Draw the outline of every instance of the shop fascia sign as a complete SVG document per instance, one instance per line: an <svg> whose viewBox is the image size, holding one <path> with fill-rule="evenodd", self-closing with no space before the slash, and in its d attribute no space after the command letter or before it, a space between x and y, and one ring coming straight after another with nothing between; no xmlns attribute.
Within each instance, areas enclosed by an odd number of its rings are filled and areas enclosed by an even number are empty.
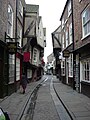
<svg viewBox="0 0 90 120"><path fill-rule="evenodd" d="M65 50L64 52L63 50L63 57L69 57L69 50Z"/></svg>

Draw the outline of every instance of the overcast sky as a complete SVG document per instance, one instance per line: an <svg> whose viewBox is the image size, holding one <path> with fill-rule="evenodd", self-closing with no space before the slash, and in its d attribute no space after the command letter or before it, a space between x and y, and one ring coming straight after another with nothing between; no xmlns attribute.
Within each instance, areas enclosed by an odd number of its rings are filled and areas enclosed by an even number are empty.
<svg viewBox="0 0 90 120"><path fill-rule="evenodd" d="M60 23L60 18L64 8L66 1L67 0L25 0L27 4L34 4L39 5L39 15L42 16L43 26L44 27L46 27L46 36L47 48L46 46L45 50L44 59L46 63L47 60L47 56L51 54L53 51L52 46L52 42L51 33L53 32L59 27Z"/></svg>

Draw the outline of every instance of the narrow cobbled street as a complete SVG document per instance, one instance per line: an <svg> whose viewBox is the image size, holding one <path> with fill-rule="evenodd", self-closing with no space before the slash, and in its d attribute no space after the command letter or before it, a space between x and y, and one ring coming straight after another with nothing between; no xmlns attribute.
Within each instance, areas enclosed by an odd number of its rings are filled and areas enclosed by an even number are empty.
<svg viewBox="0 0 90 120"><path fill-rule="evenodd" d="M22 120L47 120L45 119L50 120L71 120L71 119L69 115L61 102L58 98L53 87L53 81L54 82L55 82L54 84L58 84L59 82L60 81L55 81L55 78L57 78L52 75L47 75L49 76L45 76L44 82L43 80L39 85L38 83L38 85L33 92L33 94L32 94L30 99L27 105L26 109L23 114L22 116Z"/></svg>
<svg viewBox="0 0 90 120"><path fill-rule="evenodd" d="M43 83L38 92L38 95L36 104L34 116L33 120L37 120L35 119L40 120L47 120L45 119L50 120L60 120L56 110L54 102L52 98L52 96L50 92L51 92L50 89L50 87L51 77L48 77L44 83Z"/></svg>

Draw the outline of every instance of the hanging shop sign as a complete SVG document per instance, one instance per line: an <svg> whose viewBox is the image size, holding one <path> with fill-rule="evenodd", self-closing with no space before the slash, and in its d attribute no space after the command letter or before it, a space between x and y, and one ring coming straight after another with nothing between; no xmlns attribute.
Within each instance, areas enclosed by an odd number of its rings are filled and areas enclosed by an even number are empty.
<svg viewBox="0 0 90 120"><path fill-rule="evenodd" d="M24 52L24 56L23 54L24 58L23 61L25 62L29 62L30 60L30 52Z"/></svg>
<svg viewBox="0 0 90 120"><path fill-rule="evenodd" d="M9 54L15 54L17 51L17 42L8 42L7 45L8 46L8 50Z"/></svg>
<svg viewBox="0 0 90 120"><path fill-rule="evenodd" d="M70 51L67 50L63 51L63 57L69 57L69 52Z"/></svg>

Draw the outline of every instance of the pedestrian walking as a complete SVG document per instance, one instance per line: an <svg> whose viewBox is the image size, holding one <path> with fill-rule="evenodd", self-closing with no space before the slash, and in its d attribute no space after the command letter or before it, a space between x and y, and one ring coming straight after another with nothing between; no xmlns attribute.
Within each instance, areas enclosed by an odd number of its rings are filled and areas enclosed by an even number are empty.
<svg viewBox="0 0 90 120"><path fill-rule="evenodd" d="M23 90L23 95L25 92L25 90L27 86L27 79L25 75L25 74L24 72L21 78L20 84Z"/></svg>

